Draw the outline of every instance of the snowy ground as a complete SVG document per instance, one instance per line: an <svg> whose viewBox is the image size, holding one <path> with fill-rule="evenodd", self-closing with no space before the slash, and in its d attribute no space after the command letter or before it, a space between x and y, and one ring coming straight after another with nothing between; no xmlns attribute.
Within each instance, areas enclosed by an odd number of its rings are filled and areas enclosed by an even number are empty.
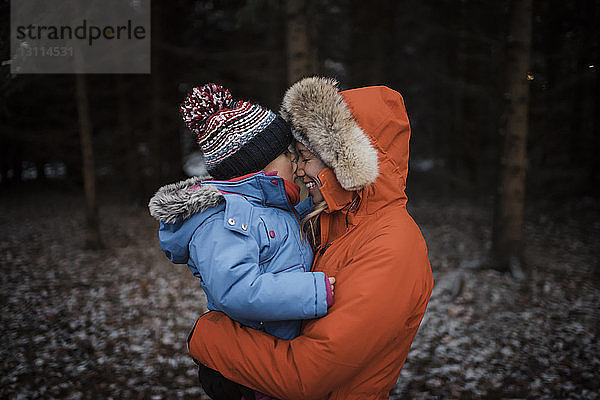
<svg viewBox="0 0 600 400"><path fill-rule="evenodd" d="M102 398L160 399L203 398L197 385L194 365L186 355L185 339L196 317L204 310L204 299L198 285L185 266L171 265L157 248L155 224L146 211L121 204L117 196L101 199L102 232L108 248L100 252L82 251L83 219L82 199L56 190L20 190L0 195L0 316L0 398L22 399L49 398L91 399ZM600 342L600 267L597 259L600 224L597 214L590 216L595 203L584 199L549 216L539 212L527 226L531 276L521 284L494 271L477 269L490 245L490 214L485 208L461 201L411 203L411 211L427 239L436 285L430 306L391 398L599 398Z"/></svg>
<svg viewBox="0 0 600 400"><path fill-rule="evenodd" d="M425 317L394 392L398 398L533 398L562 399L573 398L598 399L600 390L600 342L600 266L598 256L600 233L599 218L590 219L588 211L595 204L585 199L569 209L556 210L552 219L541 213L536 222L527 224L528 250L527 254L531 269L530 276L520 283L496 271L473 269L481 264L489 247L491 232L487 227L491 218L488 211L463 204L440 205L428 204L414 210L414 214L423 220L422 229L429 246L430 257L436 280L436 286ZM464 282L456 298L456 281Z"/></svg>

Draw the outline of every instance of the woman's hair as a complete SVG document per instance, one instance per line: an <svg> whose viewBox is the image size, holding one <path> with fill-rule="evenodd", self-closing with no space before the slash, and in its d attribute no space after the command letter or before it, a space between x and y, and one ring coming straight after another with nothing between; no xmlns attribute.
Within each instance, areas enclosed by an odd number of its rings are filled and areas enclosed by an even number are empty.
<svg viewBox="0 0 600 400"><path fill-rule="evenodd" d="M301 226L305 234L308 241L313 249L313 250L317 248L320 244L320 227L318 221L320 215L323 211L327 209L327 203L323 200L315 205L313 211L308 214L302 221Z"/></svg>

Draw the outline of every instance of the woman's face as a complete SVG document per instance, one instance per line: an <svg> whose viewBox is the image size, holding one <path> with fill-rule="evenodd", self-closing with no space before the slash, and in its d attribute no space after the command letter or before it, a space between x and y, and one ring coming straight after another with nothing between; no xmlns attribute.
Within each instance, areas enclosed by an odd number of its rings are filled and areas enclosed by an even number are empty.
<svg viewBox="0 0 600 400"><path fill-rule="evenodd" d="M297 163L298 165L296 173L297 177L303 181L313 199L313 202L317 203L324 200L320 190L322 184L318 177L318 175L326 166L321 160L307 149L302 143L296 142L296 148L298 159Z"/></svg>
<svg viewBox="0 0 600 400"><path fill-rule="evenodd" d="M287 150L281 154L274 160L269 163L263 170L266 172L272 172L276 171L277 175L290 182L294 182L296 175L296 165L294 161L295 155Z"/></svg>

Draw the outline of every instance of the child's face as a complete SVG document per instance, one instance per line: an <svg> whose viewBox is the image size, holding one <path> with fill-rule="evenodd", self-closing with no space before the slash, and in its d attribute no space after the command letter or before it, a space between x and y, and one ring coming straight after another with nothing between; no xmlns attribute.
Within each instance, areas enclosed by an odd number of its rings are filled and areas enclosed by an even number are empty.
<svg viewBox="0 0 600 400"><path fill-rule="evenodd" d="M270 172L277 171L277 175L290 182L294 182L296 175L296 163L294 162L295 156L294 154L286 150L285 152L281 154L274 160L267 165L264 169L265 172Z"/></svg>
<svg viewBox="0 0 600 400"><path fill-rule="evenodd" d="M298 160L297 175L303 182L307 188L315 203L322 201L323 197L320 191L322 184L318 176L318 175L326 166L319 158L312 153L301 143L297 142L296 144L296 148L298 155Z"/></svg>

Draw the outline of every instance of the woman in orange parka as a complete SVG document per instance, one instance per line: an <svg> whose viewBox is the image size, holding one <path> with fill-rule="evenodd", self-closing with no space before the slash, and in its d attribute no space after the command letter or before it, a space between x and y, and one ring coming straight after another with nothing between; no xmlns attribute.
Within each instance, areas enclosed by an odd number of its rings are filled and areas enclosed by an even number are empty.
<svg viewBox="0 0 600 400"><path fill-rule="evenodd" d="M210 312L199 318L189 339L189 351L192 357L208 367L220 371L226 378L280 399L388 399L425 312L434 285L425 242L418 227L405 209L407 200L404 192L408 169L409 123L401 94L383 86L367 87L338 92L336 80L315 77L301 80L292 86L284 96L281 114L292 126L296 139L327 166L318 175L319 189L328 206L320 215L320 243L315 252L314 270L336 277L335 301L327 316L306 322L300 336L292 340L283 340L243 326L219 312Z"/></svg>

